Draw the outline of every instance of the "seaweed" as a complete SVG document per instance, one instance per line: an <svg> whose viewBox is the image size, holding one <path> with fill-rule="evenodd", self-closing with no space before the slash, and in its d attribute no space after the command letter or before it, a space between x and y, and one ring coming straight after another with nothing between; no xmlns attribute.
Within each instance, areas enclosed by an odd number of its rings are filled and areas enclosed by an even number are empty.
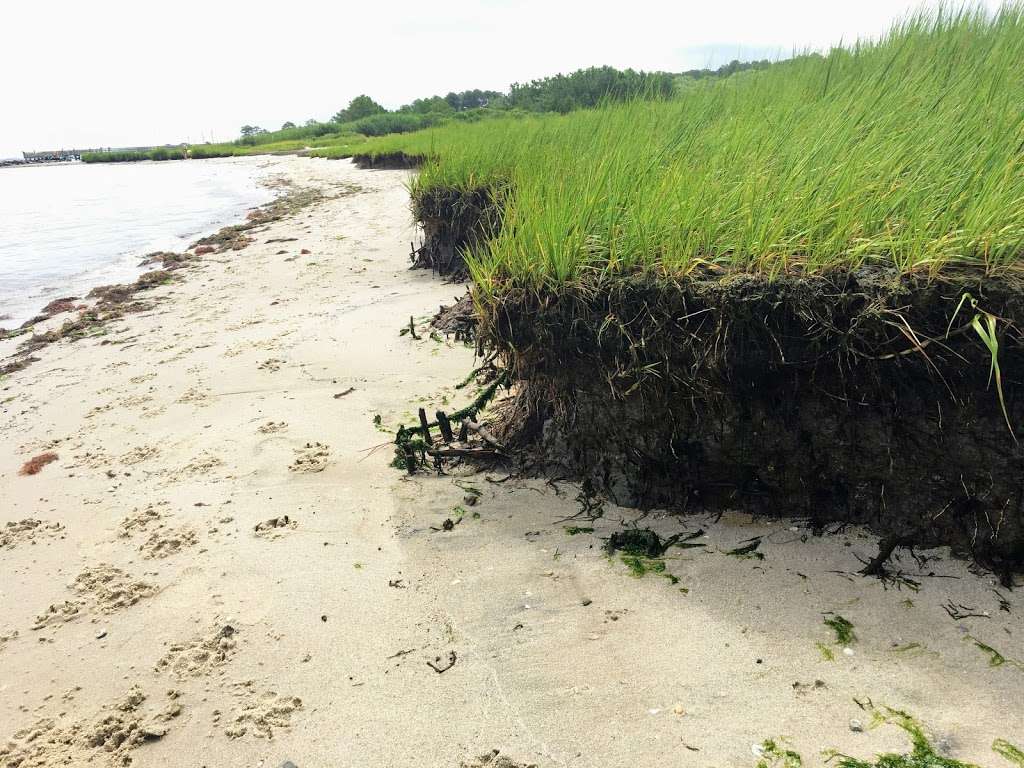
<svg viewBox="0 0 1024 768"><path fill-rule="evenodd" d="M763 553L758 551L762 541L762 538L758 536L747 540L740 546L727 551L726 554L737 557L741 559L751 559L764 560L765 556Z"/></svg>
<svg viewBox="0 0 1024 768"><path fill-rule="evenodd" d="M20 469L18 473L20 475L27 476L36 475L47 465L59 459L58 454L51 452L44 452L26 461Z"/></svg>
<svg viewBox="0 0 1024 768"><path fill-rule="evenodd" d="M910 736L913 751L905 754L885 753L878 755L874 761L860 759L830 749L825 752L829 760L836 759L838 768L978 768L974 765L938 754L924 732L923 726L905 712L888 707L872 708L872 722L869 727L874 728L884 724L893 725L900 728Z"/></svg>
<svg viewBox="0 0 1024 768"><path fill-rule="evenodd" d="M999 651L975 637L971 635L966 635L964 639L972 643L981 651L989 657L988 665L994 668L1009 665L1024 670L1024 662L1013 658L1009 658L1005 656Z"/></svg>
<svg viewBox="0 0 1024 768"><path fill-rule="evenodd" d="M842 616L837 614L832 616L824 618L823 623L831 628L834 632L836 636L836 641L838 645L847 646L857 641L857 638L854 632L854 625Z"/></svg>
<svg viewBox="0 0 1024 768"><path fill-rule="evenodd" d="M1005 759L1015 764L1020 768L1024 768L1024 750L1012 744L1004 739L996 739L993 743L992 748L995 752Z"/></svg>
<svg viewBox="0 0 1024 768"><path fill-rule="evenodd" d="M973 764L938 754L920 723L906 712L888 707L877 708L867 704L866 709L871 712L872 720L868 727L872 729L884 725L892 725L901 729L910 737L912 748L909 753L881 753L873 760L860 759L829 748L822 753L827 762L835 761L837 768L979 768ZM779 745L779 741L768 739L758 749L760 756L756 768L801 768L803 760L800 753ZM1019 767L1024 767L1024 751L1004 739L996 739L992 745L993 752Z"/></svg>
<svg viewBox="0 0 1024 768"><path fill-rule="evenodd" d="M675 534L663 540L656 532L648 528L633 528L613 532L606 541L604 547L605 551L611 554L617 551L621 551L629 555L657 558L661 557L673 546L685 547L698 546L704 546L685 543L690 539L703 535L703 530L691 534L679 533Z"/></svg>
<svg viewBox="0 0 1024 768"><path fill-rule="evenodd" d="M623 555L621 558L622 562L629 568L631 575L637 578L641 578L648 573L664 574L666 570L666 564L662 559L646 557L639 555Z"/></svg>
<svg viewBox="0 0 1024 768"><path fill-rule="evenodd" d="M769 739L764 741L760 747L760 758L757 763L757 768L800 768L803 764L802 756L793 750L780 746L779 741L773 739Z"/></svg>

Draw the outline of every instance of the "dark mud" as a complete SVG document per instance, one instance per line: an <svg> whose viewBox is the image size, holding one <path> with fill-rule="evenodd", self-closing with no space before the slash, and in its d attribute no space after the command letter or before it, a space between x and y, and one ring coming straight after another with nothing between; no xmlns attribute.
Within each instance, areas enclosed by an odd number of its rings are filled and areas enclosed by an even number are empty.
<svg viewBox="0 0 1024 768"><path fill-rule="evenodd" d="M549 471L586 478L620 504L688 510L742 509L758 515L806 517L819 529L836 522L861 524L906 545L947 545L1006 574L1024 568L1024 452L1006 423L1024 440L1024 287L1019 280L956 276L930 281L873 268L813 277L700 276L676 283L632 276L546 295L508 296L482 320L483 342L497 350L517 384L518 398L506 410L502 439L536 447ZM997 319L998 359L1005 398L1001 399L991 375L992 356L971 321L977 316L985 328L989 315Z"/></svg>

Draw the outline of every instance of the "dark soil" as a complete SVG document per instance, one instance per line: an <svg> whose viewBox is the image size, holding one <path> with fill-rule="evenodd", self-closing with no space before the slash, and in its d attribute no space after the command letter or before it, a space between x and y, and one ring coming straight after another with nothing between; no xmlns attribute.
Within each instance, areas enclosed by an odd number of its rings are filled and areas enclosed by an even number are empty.
<svg viewBox="0 0 1024 768"><path fill-rule="evenodd" d="M354 164L361 169L378 169L385 170L410 169L419 167L424 161L423 156L413 155L408 155L403 152L394 152L374 156L362 154L357 154L352 157Z"/></svg>
<svg viewBox="0 0 1024 768"><path fill-rule="evenodd" d="M499 352L520 390L501 439L536 445L550 470L586 478L621 504L693 510L737 508L761 515L807 517L818 530L833 522L856 523L917 546L948 545L1005 573L1024 567L1024 451L1011 434L990 372L992 357L970 322L977 312L960 299L968 292L984 311L999 317L999 360L1008 418L1019 438L1024 439L1024 290L1019 280L955 276L933 281L872 268L812 277L698 276L678 283L633 276L545 295L529 293L507 298L482 323L483 340Z"/></svg>
<svg viewBox="0 0 1024 768"><path fill-rule="evenodd" d="M462 254L495 233L500 223L499 209L495 202L495 192L488 187L470 191L433 188L413 199L413 213L423 230L423 245L412 253L413 267L433 270L441 275L461 279L469 274Z"/></svg>
<svg viewBox="0 0 1024 768"><path fill-rule="evenodd" d="M471 295L469 290L451 306L441 305L437 314L431 319L431 326L447 336L454 336L455 341L471 341L475 340L478 317Z"/></svg>

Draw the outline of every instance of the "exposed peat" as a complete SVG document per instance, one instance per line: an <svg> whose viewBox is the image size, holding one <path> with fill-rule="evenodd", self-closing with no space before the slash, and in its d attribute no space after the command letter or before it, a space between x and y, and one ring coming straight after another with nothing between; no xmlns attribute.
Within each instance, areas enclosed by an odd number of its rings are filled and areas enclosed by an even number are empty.
<svg viewBox="0 0 1024 768"><path fill-rule="evenodd" d="M1018 278L950 274L932 280L887 269L867 268L808 276L699 275L674 281L642 275L602 280L554 291L509 293L485 308L480 330L483 343L497 352L518 393L498 434L505 443L535 446L550 469L586 478L622 504L689 510L739 508L760 515L808 517L818 529L832 522L857 523L908 545L948 545L1003 572L1024 568L1024 451L1016 439L1024 435L1024 336L1024 283ZM995 328L997 369L985 334Z"/></svg>
<svg viewBox="0 0 1024 768"><path fill-rule="evenodd" d="M364 169L412 169L417 168L425 161L423 156L396 151L379 154L354 154L351 158L357 167Z"/></svg>

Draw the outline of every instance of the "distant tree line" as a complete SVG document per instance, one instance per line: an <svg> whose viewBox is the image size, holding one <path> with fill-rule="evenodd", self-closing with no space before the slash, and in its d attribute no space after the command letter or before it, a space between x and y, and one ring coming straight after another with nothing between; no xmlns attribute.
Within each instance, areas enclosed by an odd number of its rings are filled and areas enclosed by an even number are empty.
<svg viewBox="0 0 1024 768"><path fill-rule="evenodd" d="M312 119L299 126L290 121L283 124L281 130L270 132L257 126L247 125L240 128L241 136L237 143L253 145L291 139L310 138L332 133L350 132L371 136L412 131L450 120L476 120L512 111L566 113L576 109L595 107L605 101L620 101L636 98L668 98L691 81L714 77L723 78L748 70L767 68L772 63L768 60L745 62L734 60L716 69L690 70L682 73L646 72L629 69L619 70L609 66L594 67L511 85L508 93L477 89L419 98L391 112L366 94L357 96L325 123Z"/></svg>
<svg viewBox="0 0 1024 768"><path fill-rule="evenodd" d="M579 70L568 75L561 74L532 81L526 84L513 83L507 98L507 106L533 112L553 112L566 113L576 109L594 107L606 100L621 101L633 98L662 98L670 96L674 89L674 75L667 73L652 73L640 72L630 69L620 70L607 66Z"/></svg>
<svg viewBox="0 0 1024 768"><path fill-rule="evenodd" d="M772 63L769 59L765 59L747 62L742 62L735 59L726 64L721 66L716 69L698 69L690 70L680 73L682 77L693 79L702 79L708 77L727 77L742 71L762 69L768 68Z"/></svg>

